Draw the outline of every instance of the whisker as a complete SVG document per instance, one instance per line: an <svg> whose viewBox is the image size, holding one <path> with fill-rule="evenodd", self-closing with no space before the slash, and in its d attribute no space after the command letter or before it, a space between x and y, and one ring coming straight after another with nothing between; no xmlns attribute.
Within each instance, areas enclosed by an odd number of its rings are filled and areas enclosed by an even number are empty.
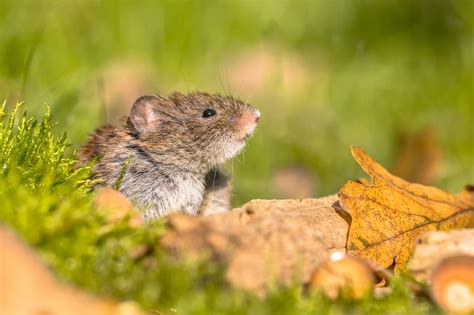
<svg viewBox="0 0 474 315"><path fill-rule="evenodd" d="M222 92L224 94L226 93L224 85L222 80L221 71L218 71L218 76Z"/></svg>
<svg viewBox="0 0 474 315"><path fill-rule="evenodd" d="M99 99L101 111L100 115L103 116L99 119L103 122L101 123L106 123L108 120L107 104L106 103L105 96L104 79L105 78L101 77L97 80L97 88Z"/></svg>
<svg viewBox="0 0 474 315"><path fill-rule="evenodd" d="M217 170L214 170L213 182L212 189L213 193L215 190L215 182L217 174Z"/></svg>

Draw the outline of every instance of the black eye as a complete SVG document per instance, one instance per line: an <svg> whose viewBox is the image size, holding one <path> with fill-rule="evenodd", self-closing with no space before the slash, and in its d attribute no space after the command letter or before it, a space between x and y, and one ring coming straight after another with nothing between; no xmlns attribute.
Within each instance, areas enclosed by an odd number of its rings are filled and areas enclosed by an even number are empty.
<svg viewBox="0 0 474 315"><path fill-rule="evenodd" d="M202 117L204 118L208 118L213 116L217 113L216 112L214 109L208 108L203 111Z"/></svg>

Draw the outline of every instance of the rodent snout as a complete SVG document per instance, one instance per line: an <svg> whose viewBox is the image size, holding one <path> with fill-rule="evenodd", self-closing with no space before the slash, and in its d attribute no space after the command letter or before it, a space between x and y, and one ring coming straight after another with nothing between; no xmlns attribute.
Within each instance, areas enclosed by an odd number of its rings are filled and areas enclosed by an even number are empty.
<svg viewBox="0 0 474 315"><path fill-rule="evenodd" d="M257 110L251 110L253 111L248 111L242 114L240 118L236 121L235 125L235 129L237 134L237 138L240 140L244 140L251 136L253 133L259 120L261 115L259 111Z"/></svg>

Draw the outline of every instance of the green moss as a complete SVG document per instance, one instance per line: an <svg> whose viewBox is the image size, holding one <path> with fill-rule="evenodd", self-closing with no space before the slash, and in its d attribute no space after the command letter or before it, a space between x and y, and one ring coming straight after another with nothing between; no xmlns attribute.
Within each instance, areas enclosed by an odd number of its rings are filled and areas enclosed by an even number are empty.
<svg viewBox="0 0 474 315"><path fill-rule="evenodd" d="M198 261L190 262L178 261L164 254L159 245L159 239L166 226L162 221L132 229L124 221L108 225L99 211L92 206L90 187L92 183L88 178L91 165L74 168L74 158L66 153L67 141L65 136L55 137L48 109L44 118L38 121L24 114L15 124L18 105L8 114L2 106L0 131L0 198L2 205L0 212L0 220L14 229L23 238L40 252L45 262L64 280L93 293L122 300L135 300L145 308L166 313L191 314L374 314L398 314L402 313L423 314L434 311L428 303L413 300L400 278L393 285L394 293L381 300L369 298L358 302L341 300L334 302L329 301L319 294L307 294L298 286L284 288L277 285L265 299L229 287L225 284L222 266L212 262ZM134 255L138 251L143 251L143 255Z"/></svg>
<svg viewBox="0 0 474 315"><path fill-rule="evenodd" d="M243 156L229 164L234 180L236 204L242 204L250 199L278 197L272 189L272 175L281 166L301 165L309 169L318 184L316 196L334 193L348 180L363 176L350 156L349 145L359 145L389 169L397 155L399 134L431 126L435 129L443 159L435 185L454 192L473 179L473 62L472 53L474 14L470 0L327 1L323 0L277 1L131 1L117 0L64 2L45 0L30 1L2 0L0 4L0 99L27 101L23 106L31 115L15 116L1 107L0 146L0 220L14 228L26 241L39 250L44 260L61 278L94 293L135 300L146 308L171 313L170 307L186 314L367 314L429 313L433 309L425 302L412 299L399 278L393 294L381 300L330 303L319 296L307 297L297 288L277 289L264 301L243 292L228 289L224 284L220 265L176 262L164 255L157 244L165 225L164 221L133 230L123 222L104 228L104 219L93 206L88 177L90 166L75 169L72 151L92 130L105 122L105 114L114 103L104 104L104 73L133 61L145 65L152 87L145 92L166 94L174 90L188 91L197 89L232 94L249 100L263 112L258 129ZM307 80L288 93L282 83L292 79L272 73L262 89L241 93L236 85L230 85L230 65L241 53L260 53L262 48L272 47L276 57L287 54L289 63L303 61ZM42 115L44 102L51 104L51 111L60 123L56 130L67 131L71 147L65 137L54 132L49 113L41 121L33 119ZM146 257L134 258L128 254L144 244L150 248ZM116 76L125 78L124 90L138 82L126 71Z"/></svg>

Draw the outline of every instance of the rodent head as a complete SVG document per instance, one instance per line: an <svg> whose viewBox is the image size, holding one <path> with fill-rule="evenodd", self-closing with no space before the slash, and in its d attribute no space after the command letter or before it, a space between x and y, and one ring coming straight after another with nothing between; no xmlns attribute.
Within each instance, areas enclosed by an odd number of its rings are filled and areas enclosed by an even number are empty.
<svg viewBox="0 0 474 315"><path fill-rule="evenodd" d="M247 104L230 96L212 95L200 92L196 92L185 95L176 92L167 98L155 95L141 97L134 104L130 113L128 124L143 147L156 159L165 158L168 163L191 168L208 168L216 166L237 155L245 145L247 138L251 136L255 129L260 116L259 111Z"/></svg>

